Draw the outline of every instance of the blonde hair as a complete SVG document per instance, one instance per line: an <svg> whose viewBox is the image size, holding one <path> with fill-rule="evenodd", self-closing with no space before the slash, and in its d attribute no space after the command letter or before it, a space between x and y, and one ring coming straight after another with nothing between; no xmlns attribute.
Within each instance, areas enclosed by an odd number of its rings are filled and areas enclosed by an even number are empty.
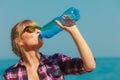
<svg viewBox="0 0 120 80"><path fill-rule="evenodd" d="M22 59L22 54L20 46L17 44L15 40L17 39L15 38L21 38L21 36L25 27L28 26L34 26L34 27L38 25L33 21L31 20L24 20L20 22L19 22L12 28L11 33L11 40L12 50L18 57Z"/></svg>

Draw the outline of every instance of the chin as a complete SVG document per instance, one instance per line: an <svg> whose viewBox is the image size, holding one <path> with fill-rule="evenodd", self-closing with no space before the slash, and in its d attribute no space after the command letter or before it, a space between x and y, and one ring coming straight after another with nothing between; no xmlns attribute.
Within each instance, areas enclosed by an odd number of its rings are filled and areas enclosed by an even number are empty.
<svg viewBox="0 0 120 80"><path fill-rule="evenodd" d="M42 44L36 44L38 45L33 44L35 45L31 45L31 49L38 50L40 50L38 49L42 47Z"/></svg>
<svg viewBox="0 0 120 80"><path fill-rule="evenodd" d="M32 46L36 49L38 49L42 47L43 43L43 41L39 39L39 41L35 43L32 44L31 46Z"/></svg>
<svg viewBox="0 0 120 80"><path fill-rule="evenodd" d="M43 42L39 42L37 46L40 48L43 46Z"/></svg>
<svg viewBox="0 0 120 80"><path fill-rule="evenodd" d="M40 44L39 47L40 48L44 45L42 44Z"/></svg>
<svg viewBox="0 0 120 80"><path fill-rule="evenodd" d="M42 48L43 43L43 40L41 39L39 39L39 44L38 42L40 48L41 46Z"/></svg>

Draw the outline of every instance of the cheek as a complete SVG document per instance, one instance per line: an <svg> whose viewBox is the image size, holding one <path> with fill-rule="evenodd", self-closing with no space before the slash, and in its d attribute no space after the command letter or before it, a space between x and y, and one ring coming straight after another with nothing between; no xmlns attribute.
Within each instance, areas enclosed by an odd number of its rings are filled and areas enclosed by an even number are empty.
<svg viewBox="0 0 120 80"><path fill-rule="evenodd" d="M28 46L33 45L37 45L42 46L43 42L43 40L39 39L37 36L33 35L24 35L22 36L23 42L23 44L27 46L28 44Z"/></svg>
<svg viewBox="0 0 120 80"><path fill-rule="evenodd" d="M22 37L23 42L27 42L31 40L31 36L25 36L27 35L23 36Z"/></svg>
<svg viewBox="0 0 120 80"><path fill-rule="evenodd" d="M24 35L22 36L23 44L27 44L25 45L29 44L32 44L36 42L37 38L35 40L35 37L31 35Z"/></svg>

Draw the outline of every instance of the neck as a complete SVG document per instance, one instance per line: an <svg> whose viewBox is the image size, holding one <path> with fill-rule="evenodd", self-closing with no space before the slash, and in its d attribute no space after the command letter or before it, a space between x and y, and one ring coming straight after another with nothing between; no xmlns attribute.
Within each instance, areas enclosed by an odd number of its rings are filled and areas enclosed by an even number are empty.
<svg viewBox="0 0 120 80"><path fill-rule="evenodd" d="M30 51L28 52L24 52L23 59L22 59L24 64L26 65L24 66L31 67L37 67L39 64L40 57L39 52L35 51Z"/></svg>

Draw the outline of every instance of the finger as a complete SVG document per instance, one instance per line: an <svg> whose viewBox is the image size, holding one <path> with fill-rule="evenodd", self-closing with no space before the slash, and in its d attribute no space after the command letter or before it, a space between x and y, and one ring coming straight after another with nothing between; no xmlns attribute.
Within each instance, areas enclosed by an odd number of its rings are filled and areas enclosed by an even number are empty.
<svg viewBox="0 0 120 80"><path fill-rule="evenodd" d="M56 24L62 28L64 28L62 24L59 22L61 21L55 20Z"/></svg>

